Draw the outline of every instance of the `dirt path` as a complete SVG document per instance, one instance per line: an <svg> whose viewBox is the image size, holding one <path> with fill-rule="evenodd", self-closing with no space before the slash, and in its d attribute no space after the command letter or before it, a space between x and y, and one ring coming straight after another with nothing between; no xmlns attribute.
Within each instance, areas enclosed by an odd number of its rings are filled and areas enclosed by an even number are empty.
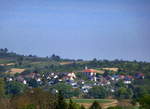
<svg viewBox="0 0 150 109"><path fill-rule="evenodd" d="M118 101L114 99L110 99L112 100L112 102L106 103L98 103L101 105L102 109L107 109L108 107L115 106L118 104ZM79 104L84 106L88 109L92 104L93 103L79 103Z"/></svg>
<svg viewBox="0 0 150 109"><path fill-rule="evenodd" d="M103 103L99 104L101 105L103 109L107 109L108 107L112 107L117 106L118 102L118 101L114 99L112 102L108 103Z"/></svg>

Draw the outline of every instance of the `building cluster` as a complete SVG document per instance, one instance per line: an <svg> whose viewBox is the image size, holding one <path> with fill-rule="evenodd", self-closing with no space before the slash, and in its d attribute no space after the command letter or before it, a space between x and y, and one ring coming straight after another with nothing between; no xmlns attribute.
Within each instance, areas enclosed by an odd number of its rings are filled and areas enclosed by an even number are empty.
<svg viewBox="0 0 150 109"><path fill-rule="evenodd" d="M127 85L132 84L132 82L136 79L144 79L144 74L142 73L135 73L132 77L131 75L115 74L109 75L111 74L106 74L102 73L97 70L91 69L86 69L80 72L49 72L42 74L37 73L39 72L34 72L27 74L23 75L21 74L15 77L11 76L5 78L7 82L8 81L18 81L26 85L28 85L31 79L37 82L37 84L41 85L45 85L51 86L61 82L63 82L72 86L72 88L79 88L82 92L87 93L88 93L88 90L92 88L94 86L109 86L111 87L111 91L114 92L116 90L113 87L113 85L121 80L123 83ZM78 78L77 73L79 73L83 75L83 76L87 78L86 80L81 77L79 77Z"/></svg>

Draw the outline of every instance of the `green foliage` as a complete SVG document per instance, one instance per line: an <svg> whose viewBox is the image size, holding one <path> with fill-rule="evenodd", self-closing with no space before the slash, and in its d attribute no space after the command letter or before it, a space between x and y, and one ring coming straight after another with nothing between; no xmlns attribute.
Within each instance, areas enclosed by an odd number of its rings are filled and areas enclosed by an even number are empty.
<svg viewBox="0 0 150 109"><path fill-rule="evenodd" d="M4 97L5 95L5 84L3 79L1 77L0 80L0 99Z"/></svg>
<svg viewBox="0 0 150 109"><path fill-rule="evenodd" d="M114 106L116 107L109 107L106 109L125 109L119 106Z"/></svg>
<svg viewBox="0 0 150 109"><path fill-rule="evenodd" d="M140 109L150 109L150 95L145 95L139 99L140 107Z"/></svg>
<svg viewBox="0 0 150 109"><path fill-rule="evenodd" d="M36 109L36 106L34 104L30 104L28 105L21 109Z"/></svg>
<svg viewBox="0 0 150 109"><path fill-rule="evenodd" d="M88 109L101 109L101 107L97 101L94 101L90 108Z"/></svg>
<svg viewBox="0 0 150 109"><path fill-rule="evenodd" d="M68 109L75 109L73 101L72 102L71 98L68 106Z"/></svg>
<svg viewBox="0 0 150 109"><path fill-rule="evenodd" d="M13 81L11 82L7 82L6 87L6 94L10 95L11 96L17 95L23 93L23 92L25 89L25 85L19 82Z"/></svg>
<svg viewBox="0 0 150 109"><path fill-rule="evenodd" d="M82 104L80 108L81 109L86 109Z"/></svg>
<svg viewBox="0 0 150 109"><path fill-rule="evenodd" d="M90 61L76 60L63 59L58 56L54 54L50 58L46 57L39 57L31 55L27 56L17 54L13 52L8 52L10 51L6 48L1 48L0 51L0 64L4 64L11 63L11 62L16 63L16 66L12 65L13 66L0 66L0 72L4 72L15 67L24 68L27 70L22 74L27 74L35 70L36 70L40 73L51 72L65 72L80 71L84 69L86 65L90 68L100 69L106 67L114 67L119 68L119 71L114 73L121 74L129 74L133 76L136 72L140 72L144 74L146 79L142 80L134 80L132 90L131 89L120 89L120 87L122 87L126 88L126 85L121 81L119 81L116 85L114 82L117 93L115 93L115 94L117 98L131 98L134 92L134 97L132 98L137 99L143 95L143 94L150 93L150 86L149 88L150 80L150 63L148 62L127 61L119 60L111 60L113 61L105 60L100 60L94 59ZM63 95L64 93L65 98L67 98L80 95L80 90L76 89L74 90L71 86L64 84L58 84L51 87L60 90L62 90ZM88 97L100 98L104 98L107 97L107 93L108 93L105 88L101 88L101 90L98 89L100 88L90 89L89 95ZM16 86L9 83L7 83L6 86L6 93L12 95L20 94L23 90L18 85ZM80 74L82 73L77 73L77 77L81 78L85 80L88 80L87 76ZM37 87L38 85L35 80L32 80L29 82L30 86ZM60 62L70 62L70 64L67 64L61 65ZM7 77L8 75L0 73L1 78L2 77ZM107 71L106 75L111 73L109 70L109 72ZM97 90L97 92L95 91L93 90Z"/></svg>
<svg viewBox="0 0 150 109"><path fill-rule="evenodd" d="M37 88L38 86L38 82L34 79L30 79L29 82L29 86L34 87L32 88Z"/></svg>
<svg viewBox="0 0 150 109"><path fill-rule="evenodd" d="M65 101L61 91L59 91L58 96L57 104L56 109L67 109L67 103Z"/></svg>
<svg viewBox="0 0 150 109"><path fill-rule="evenodd" d="M5 72L6 70L6 68L5 67L0 65L0 72Z"/></svg>
<svg viewBox="0 0 150 109"><path fill-rule="evenodd" d="M122 87L118 89L115 93L116 97L120 99L127 99L132 98L133 94L132 90L128 88Z"/></svg>
<svg viewBox="0 0 150 109"><path fill-rule="evenodd" d="M16 62L18 66L21 66L23 63L24 57L23 56L19 56L18 58L17 56Z"/></svg>
<svg viewBox="0 0 150 109"><path fill-rule="evenodd" d="M119 80L115 85L115 86L120 87L125 87L125 83L124 85L123 80Z"/></svg>
<svg viewBox="0 0 150 109"><path fill-rule="evenodd" d="M88 80L88 77L84 74L80 72L81 73L76 73L77 78L85 80Z"/></svg>
<svg viewBox="0 0 150 109"><path fill-rule="evenodd" d="M35 109L36 106L36 109L56 109L56 102L57 100L55 96L41 89L36 88L34 89L29 90L22 95L18 96L14 96L11 100L10 103L11 101L11 107L14 109Z"/></svg>
<svg viewBox="0 0 150 109"><path fill-rule="evenodd" d="M81 109L81 107L78 103L77 105L76 103L72 101L72 100L71 98L68 105L68 109Z"/></svg>
<svg viewBox="0 0 150 109"><path fill-rule="evenodd" d="M148 93L147 89L149 89L143 86L137 86L139 87L135 87L134 90L134 94L133 98L137 100L140 98L144 95Z"/></svg>
<svg viewBox="0 0 150 109"><path fill-rule="evenodd" d="M50 60L56 61L60 61L62 59L60 57L54 54L50 57Z"/></svg>
<svg viewBox="0 0 150 109"><path fill-rule="evenodd" d="M100 86L95 86L93 87L89 90L88 94L90 97L99 98L103 98L107 97L107 93L108 94L105 88Z"/></svg>
<svg viewBox="0 0 150 109"><path fill-rule="evenodd" d="M74 96L78 96L80 94L80 90L78 89L73 89L72 86L65 83L60 83L56 84L51 87L50 86L50 91L54 90L52 89L60 90L65 98L69 98Z"/></svg>

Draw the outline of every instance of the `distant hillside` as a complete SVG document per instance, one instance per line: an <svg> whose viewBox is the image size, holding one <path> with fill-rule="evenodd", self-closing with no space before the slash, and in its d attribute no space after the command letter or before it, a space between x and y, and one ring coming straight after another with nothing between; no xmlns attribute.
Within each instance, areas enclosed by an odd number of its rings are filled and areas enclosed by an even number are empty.
<svg viewBox="0 0 150 109"><path fill-rule="evenodd" d="M119 60L115 60L111 61L107 60L100 60L94 59L90 61L85 61L81 59L76 60L70 59L64 59L54 54L52 56L48 57L39 57L32 55L27 55L29 56L23 55L22 55L12 52L8 52L10 51L6 48L2 49L0 49L0 65L2 70L0 70L0 72L2 72L10 70L13 68L17 68L24 69L26 70L24 71L31 72L35 70L39 72L65 72L80 71L84 69L85 69L85 67L96 69L101 69L105 70L109 72L115 72L117 71L121 73L126 72L130 73L131 74L137 72L141 72L146 74L149 75L150 69L150 63L146 62L129 61Z"/></svg>

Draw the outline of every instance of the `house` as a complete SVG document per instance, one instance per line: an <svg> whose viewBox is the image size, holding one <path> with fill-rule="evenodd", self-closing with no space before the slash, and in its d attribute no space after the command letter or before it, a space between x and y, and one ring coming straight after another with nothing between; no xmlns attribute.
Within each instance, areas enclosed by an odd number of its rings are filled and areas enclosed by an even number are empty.
<svg viewBox="0 0 150 109"><path fill-rule="evenodd" d="M20 76L16 77L16 81L23 82L24 81L24 77L22 75L18 75Z"/></svg>
<svg viewBox="0 0 150 109"><path fill-rule="evenodd" d="M135 76L136 79L144 79L145 77L143 73L136 73Z"/></svg>
<svg viewBox="0 0 150 109"><path fill-rule="evenodd" d="M131 84L131 81L127 80L126 81L125 79L124 84Z"/></svg>
<svg viewBox="0 0 150 109"><path fill-rule="evenodd" d="M87 73L88 76L90 74L92 76L97 74L95 73L100 73L100 71L93 69L86 69L81 72L86 73Z"/></svg>
<svg viewBox="0 0 150 109"><path fill-rule="evenodd" d="M13 81L13 78L11 77L6 77L5 80L11 82L9 81Z"/></svg>
<svg viewBox="0 0 150 109"><path fill-rule="evenodd" d="M78 84L76 82L72 82L71 85L73 88L78 88Z"/></svg>
<svg viewBox="0 0 150 109"><path fill-rule="evenodd" d="M76 76L74 72L69 73L67 75L68 79L73 80L77 77Z"/></svg>
<svg viewBox="0 0 150 109"><path fill-rule="evenodd" d="M125 75L119 75L120 80L121 79L125 79Z"/></svg>
<svg viewBox="0 0 150 109"><path fill-rule="evenodd" d="M124 80L126 81L130 81L134 80L133 76L129 75L125 76Z"/></svg>
<svg viewBox="0 0 150 109"><path fill-rule="evenodd" d="M26 86L27 82L26 80L25 80L23 80L23 84L25 84Z"/></svg>
<svg viewBox="0 0 150 109"><path fill-rule="evenodd" d="M97 73L100 73L100 71L93 69L86 69L81 72L81 73L86 76L86 77L92 81L97 81L98 77L97 79Z"/></svg>
<svg viewBox="0 0 150 109"><path fill-rule="evenodd" d="M84 93L88 93L88 90L92 88L90 85L83 85L85 86L81 86L83 87L81 88Z"/></svg>

